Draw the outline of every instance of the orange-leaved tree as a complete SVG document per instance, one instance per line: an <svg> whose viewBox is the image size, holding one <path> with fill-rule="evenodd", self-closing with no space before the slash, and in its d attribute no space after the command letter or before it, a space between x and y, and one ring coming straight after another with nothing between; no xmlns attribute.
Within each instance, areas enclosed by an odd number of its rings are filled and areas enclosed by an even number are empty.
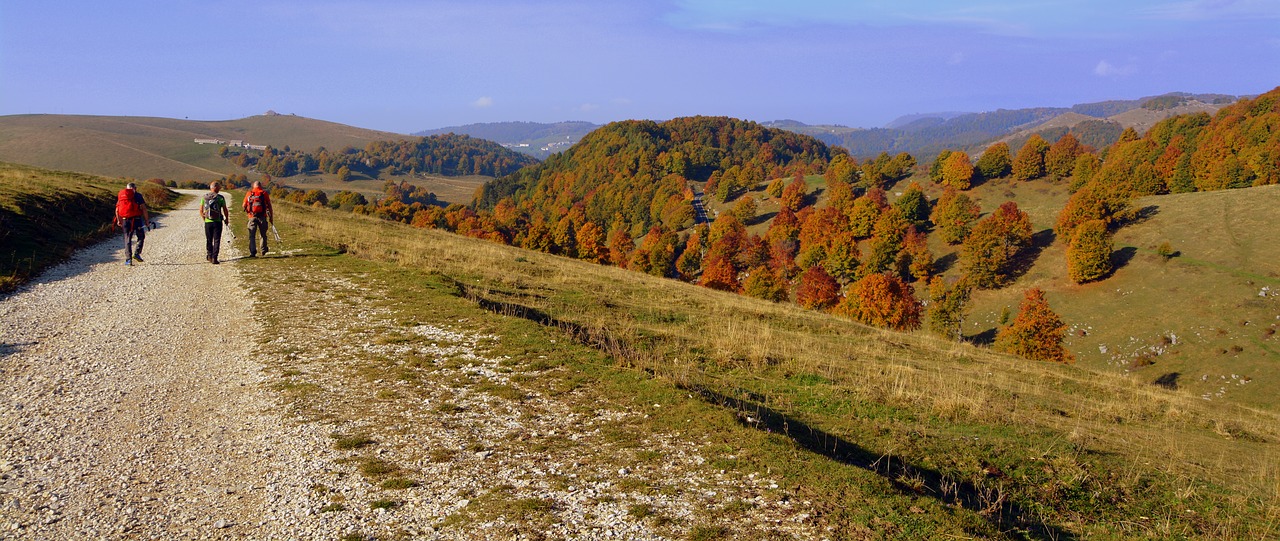
<svg viewBox="0 0 1280 541"><path fill-rule="evenodd" d="M920 303L915 297L913 287L896 276L885 274L870 274L849 287L845 297L835 308L836 313L850 317L860 322L870 325L904 331L914 330L920 328Z"/></svg>
<svg viewBox="0 0 1280 541"><path fill-rule="evenodd" d="M1010 325L1000 330L995 341L995 349L1021 356L1028 359L1058 362L1069 364L1074 363L1074 357L1064 347L1062 343L1068 327L1050 307L1044 296L1043 291L1038 288L1029 289L1019 307L1019 312Z"/></svg>
<svg viewBox="0 0 1280 541"><path fill-rule="evenodd" d="M835 279L830 276L821 265L814 265L801 274L796 290L796 303L805 308L821 310L831 307L836 303L839 293L839 287Z"/></svg>
<svg viewBox="0 0 1280 541"><path fill-rule="evenodd" d="M964 151L953 151L947 157L945 162L943 163L941 175L942 179L942 184L960 190L966 190L970 187L975 170L969 156Z"/></svg>
<svg viewBox="0 0 1280 541"><path fill-rule="evenodd" d="M1015 202L1007 201L994 212L977 223L963 243L963 256L969 278L974 286L982 288L993 288L1003 285L1012 269L1014 258L1022 249L1030 245L1032 234L1029 216L1018 208Z"/></svg>

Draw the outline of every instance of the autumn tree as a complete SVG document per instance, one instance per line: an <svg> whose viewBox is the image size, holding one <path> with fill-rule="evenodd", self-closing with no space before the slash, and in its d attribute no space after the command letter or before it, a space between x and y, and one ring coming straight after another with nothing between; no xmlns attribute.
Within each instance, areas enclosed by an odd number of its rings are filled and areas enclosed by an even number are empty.
<svg viewBox="0 0 1280 541"><path fill-rule="evenodd" d="M930 180L937 184L944 184L943 175L945 165L952 151L950 150L944 149L936 156L929 169L929 176Z"/></svg>
<svg viewBox="0 0 1280 541"><path fill-rule="evenodd" d="M845 154L835 154L832 158L827 166L824 177L829 184L837 182L841 182L847 184L853 184L858 181L859 165Z"/></svg>
<svg viewBox="0 0 1280 541"><path fill-rule="evenodd" d="M776 178L769 183L766 188L766 193L772 197L776 198L780 198L785 188L785 179L781 178Z"/></svg>
<svg viewBox="0 0 1280 541"><path fill-rule="evenodd" d="M967 312L972 289L967 280L963 278L950 285L940 276L933 278L929 285L929 301L928 322L930 330L939 336L958 341L962 336L962 324Z"/></svg>
<svg viewBox="0 0 1280 541"><path fill-rule="evenodd" d="M903 240L903 247L899 256L900 266L899 271L904 277L908 275L922 281L927 280L933 271L934 258L928 246L927 236L913 226L909 226Z"/></svg>
<svg viewBox="0 0 1280 541"><path fill-rule="evenodd" d="M1091 220L1076 226L1067 249L1068 276L1078 284L1101 279L1111 272L1112 266L1110 258L1114 247L1112 237L1105 222L1101 220Z"/></svg>
<svg viewBox="0 0 1280 541"><path fill-rule="evenodd" d="M1074 358L1064 347L1062 343L1068 328L1057 314L1053 312L1040 289L1033 288L1028 290L1019 308L1019 312L1010 325L1000 330L997 335L994 346L997 350L1017 355L1029 359L1074 364Z"/></svg>
<svg viewBox="0 0 1280 541"><path fill-rule="evenodd" d="M915 297L913 287L896 276L885 274L870 274L849 287L845 297L835 308L835 312L869 325L903 331L914 330L920 328L920 303Z"/></svg>
<svg viewBox="0 0 1280 541"><path fill-rule="evenodd" d="M743 282L743 293L748 296L769 301L780 302L787 299L787 293L786 282L773 270L765 266L758 266L749 270L746 278Z"/></svg>
<svg viewBox="0 0 1280 541"><path fill-rule="evenodd" d="M928 199L924 193L922 188L917 182L912 182L897 200L892 205L904 219L919 228L924 226L928 221L930 210Z"/></svg>
<svg viewBox="0 0 1280 541"><path fill-rule="evenodd" d="M608 237L609 261L622 268L626 268L632 252L635 246L633 240L624 224L620 223L615 223Z"/></svg>
<svg viewBox="0 0 1280 541"><path fill-rule="evenodd" d="M1019 150L1011 166L1012 175L1016 180L1023 181L1031 180L1043 177L1046 173L1045 166L1045 155L1049 148L1049 144L1038 134L1033 134Z"/></svg>
<svg viewBox="0 0 1280 541"><path fill-rule="evenodd" d="M676 271L687 280L691 280L696 276L702 265L703 256L702 234L700 230L695 230L688 238L684 249L676 262Z"/></svg>
<svg viewBox="0 0 1280 541"><path fill-rule="evenodd" d="M947 188L935 204L929 219L936 225L943 241L953 245L961 243L968 236L972 226L978 219L981 214L981 208L965 194L952 188Z"/></svg>
<svg viewBox="0 0 1280 541"><path fill-rule="evenodd" d="M1012 161L1011 152L1008 144L1002 141L990 145L981 155L978 159L975 167L979 175L985 179L994 179L1006 176L1010 173Z"/></svg>
<svg viewBox="0 0 1280 541"><path fill-rule="evenodd" d="M602 263L608 260L608 250L604 230L598 225L590 221L585 221L578 229L576 233L577 247L577 254L580 259L597 263Z"/></svg>
<svg viewBox="0 0 1280 541"><path fill-rule="evenodd" d="M873 235L868 244L868 251L860 267L860 274L864 276L871 274L888 272L894 270L894 264L903 246L903 239L909 225L896 211L891 208L882 213L874 229Z"/></svg>
<svg viewBox="0 0 1280 541"><path fill-rule="evenodd" d="M941 177L942 185L952 187L958 190L967 190L971 185L974 173L974 167L967 153L960 151L953 151L947 157L942 167Z"/></svg>
<svg viewBox="0 0 1280 541"><path fill-rule="evenodd" d="M847 215L850 231L859 239L868 238L872 235L875 225L879 219L881 214L888 206L887 197L881 188L873 188L857 199L849 210Z"/></svg>
<svg viewBox="0 0 1280 541"><path fill-rule="evenodd" d="M976 224L964 242L962 251L968 277L977 288L995 288L1005 283L1012 268L1015 256L1025 247L1030 246L1031 236L1031 226L1029 216L1017 207L1016 203L1010 201L1003 204L994 212Z"/></svg>
<svg viewBox="0 0 1280 541"><path fill-rule="evenodd" d="M780 197L782 205L787 207L793 211L797 211L804 205L804 201L808 191L807 185L802 176L795 179L785 187Z"/></svg>
<svg viewBox="0 0 1280 541"><path fill-rule="evenodd" d="M1055 233L1058 238L1069 241L1073 236L1075 228L1083 223L1094 220L1101 220L1110 228L1126 216L1131 206L1130 199L1127 191L1097 182L1090 182L1071 195L1063 209L1058 214L1055 226Z"/></svg>
<svg viewBox="0 0 1280 541"><path fill-rule="evenodd" d="M730 212L739 219L743 223L749 222L756 217L758 207L754 198L748 195L739 199Z"/></svg>
<svg viewBox="0 0 1280 541"><path fill-rule="evenodd" d="M708 288L724 291L737 292L741 287L737 277L737 272L729 258L724 256L716 255L705 258L703 271L698 284Z"/></svg>
<svg viewBox="0 0 1280 541"><path fill-rule="evenodd" d="M1088 150L1069 132L1065 134L1046 151L1044 158L1045 169L1048 174L1058 178L1064 178L1072 174L1076 159Z"/></svg>
<svg viewBox="0 0 1280 541"><path fill-rule="evenodd" d="M825 270L821 265L814 265L805 271L800 277L796 289L796 303L805 308L817 310L824 310L835 305L839 294L839 285Z"/></svg>

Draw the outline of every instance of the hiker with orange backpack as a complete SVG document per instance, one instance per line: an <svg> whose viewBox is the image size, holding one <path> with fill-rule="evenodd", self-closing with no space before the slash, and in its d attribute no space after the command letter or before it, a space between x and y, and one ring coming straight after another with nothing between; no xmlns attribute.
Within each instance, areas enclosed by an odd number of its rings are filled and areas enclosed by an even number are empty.
<svg viewBox="0 0 1280 541"><path fill-rule="evenodd" d="M265 256L268 251L268 227L273 227L273 212L269 193L262 188L261 182L254 181L251 189L246 194L242 206L247 216L247 224L249 236L249 257L257 257L257 237L261 236L261 253Z"/></svg>
<svg viewBox="0 0 1280 541"><path fill-rule="evenodd" d="M118 193L114 221L123 230L126 253L125 265L132 265L134 261L143 262L140 254L143 248L145 237L145 232L150 221L149 214L144 197L138 192L135 183L129 183ZM136 234L137 240L136 250L133 246L133 239Z"/></svg>

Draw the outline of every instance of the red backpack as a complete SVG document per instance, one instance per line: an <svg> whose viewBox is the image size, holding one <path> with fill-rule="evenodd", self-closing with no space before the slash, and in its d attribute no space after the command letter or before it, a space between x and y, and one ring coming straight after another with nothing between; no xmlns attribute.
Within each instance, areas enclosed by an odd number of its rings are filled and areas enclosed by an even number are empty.
<svg viewBox="0 0 1280 541"><path fill-rule="evenodd" d="M247 206L249 210L249 213L257 217L265 216L266 209L264 200L266 196L265 191L259 190L251 190L247 196Z"/></svg>
<svg viewBox="0 0 1280 541"><path fill-rule="evenodd" d="M141 197L136 192L126 188L120 191L117 198L116 209L116 214L123 218L134 218L143 216L142 207L137 200Z"/></svg>

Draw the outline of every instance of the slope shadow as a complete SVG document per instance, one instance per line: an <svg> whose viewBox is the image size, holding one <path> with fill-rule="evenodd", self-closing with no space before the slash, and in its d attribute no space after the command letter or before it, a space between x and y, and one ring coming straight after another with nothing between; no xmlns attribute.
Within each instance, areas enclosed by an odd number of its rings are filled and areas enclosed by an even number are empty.
<svg viewBox="0 0 1280 541"><path fill-rule="evenodd" d="M948 478L938 471L910 464L886 454L877 454L839 437L752 401L730 397L702 386L679 386L693 393L709 404L733 410L740 424L756 429L785 435L807 450L839 462L867 470L882 476L903 493L929 497L976 512L1002 530L1021 529L1033 539L1076 539L1071 533L1032 518L1030 513L1015 503L1009 502L999 490L993 487L979 487L968 481L961 482ZM444 275L444 280L454 287L457 295L477 303L479 307L491 312L520 318L562 330L577 342L594 347L617 360L629 363L644 355L642 348L621 339L615 334L559 319L533 307L486 298L477 290ZM924 485L915 487L904 484L900 479L921 479Z"/></svg>
<svg viewBox="0 0 1280 541"><path fill-rule="evenodd" d="M910 463L892 455L875 453L856 444L751 400L730 397L700 385L681 385L682 389L695 393L707 403L733 411L738 422L744 426L771 433L783 434L804 449L832 460L869 471L882 477L904 494L933 498L948 505L957 505L979 514L1001 530L1021 529L1033 538L1044 539L1075 539L1074 535L1058 527L1035 519L1029 511L997 494L994 488L977 486L968 481L958 482L936 470ZM904 484L902 479L923 480L923 487ZM1004 475L996 470L993 476Z"/></svg>

